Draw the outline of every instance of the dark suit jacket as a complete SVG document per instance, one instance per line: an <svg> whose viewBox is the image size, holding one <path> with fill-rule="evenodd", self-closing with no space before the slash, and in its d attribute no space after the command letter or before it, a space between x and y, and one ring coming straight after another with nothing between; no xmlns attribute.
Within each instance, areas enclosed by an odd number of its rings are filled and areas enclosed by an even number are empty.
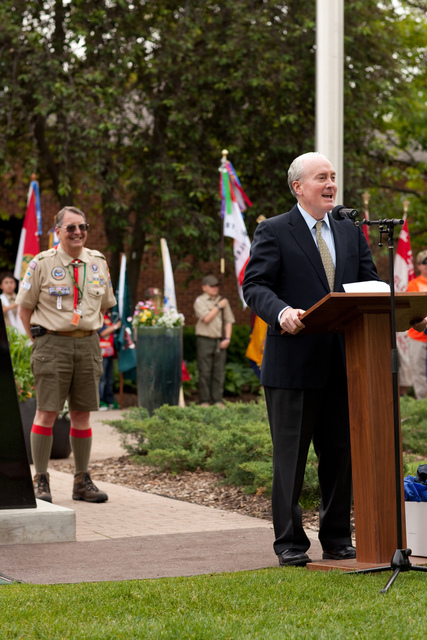
<svg viewBox="0 0 427 640"><path fill-rule="evenodd" d="M296 205L291 211L264 221L257 228L251 248L251 256L245 271L243 294L247 305L269 325L261 372L261 384L268 386L286 388L319 388L323 386L329 373L330 355L333 336L329 335L282 335L278 319L279 312L287 305L306 310L330 292L320 255L310 231ZM360 281L379 280L375 266L363 232L348 219L337 221L329 216L336 249L336 267L334 291L343 291L343 284Z"/></svg>

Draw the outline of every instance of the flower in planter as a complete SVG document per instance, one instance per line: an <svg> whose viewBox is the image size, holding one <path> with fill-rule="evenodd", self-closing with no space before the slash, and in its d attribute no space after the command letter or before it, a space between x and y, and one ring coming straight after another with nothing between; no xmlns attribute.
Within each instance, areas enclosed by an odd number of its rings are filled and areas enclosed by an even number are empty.
<svg viewBox="0 0 427 640"><path fill-rule="evenodd" d="M142 326L154 326L171 328L172 327L180 327L184 325L185 321L183 314L179 313L174 309L164 309L159 311L151 301L146 301L144 302L138 302L135 309L133 318L128 318L134 328Z"/></svg>

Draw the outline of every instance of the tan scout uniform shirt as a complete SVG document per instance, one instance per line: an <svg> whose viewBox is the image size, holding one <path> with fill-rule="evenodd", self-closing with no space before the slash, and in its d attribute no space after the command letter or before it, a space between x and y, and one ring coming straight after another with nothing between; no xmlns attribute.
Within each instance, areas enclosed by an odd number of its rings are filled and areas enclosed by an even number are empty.
<svg viewBox="0 0 427 640"><path fill-rule="evenodd" d="M223 311L218 310L218 313L209 324L204 323L203 319L219 302L222 298L222 296L210 297L207 293L203 293L194 301L194 309L196 316L198 319L195 330L196 335L217 339L224 338L223 331L223 324L231 323L235 323L235 319L228 301Z"/></svg>
<svg viewBox="0 0 427 640"><path fill-rule="evenodd" d="M78 288L84 293L76 308L82 310L78 326L71 324L74 308L73 258L66 253L59 244L58 249L51 249L40 253L29 264L17 297L18 304L25 308L34 310L31 319L31 324L40 326L52 331L72 331L76 329L88 331L98 331L103 325L103 315L101 311L115 306L116 301L112 288L106 259L99 251L83 248L80 257Z"/></svg>

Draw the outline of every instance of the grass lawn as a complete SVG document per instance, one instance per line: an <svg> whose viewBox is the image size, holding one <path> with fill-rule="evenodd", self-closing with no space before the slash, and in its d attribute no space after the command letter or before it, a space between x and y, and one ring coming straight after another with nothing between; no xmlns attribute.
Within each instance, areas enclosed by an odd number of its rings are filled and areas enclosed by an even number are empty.
<svg viewBox="0 0 427 640"><path fill-rule="evenodd" d="M411 640L424 637L426 625L424 592L427 578L422 572L401 573L387 595L378 593L391 574L350 575L339 572L309 572L303 568L272 569L259 571L154 580L44 586L17 583L0 587L1 608L0 625L1 639L43 640L48 639L99 640L140 638L145 640L180 639L234 640L256 638L280 640L297 638L324 639L330 640L351 638Z"/></svg>

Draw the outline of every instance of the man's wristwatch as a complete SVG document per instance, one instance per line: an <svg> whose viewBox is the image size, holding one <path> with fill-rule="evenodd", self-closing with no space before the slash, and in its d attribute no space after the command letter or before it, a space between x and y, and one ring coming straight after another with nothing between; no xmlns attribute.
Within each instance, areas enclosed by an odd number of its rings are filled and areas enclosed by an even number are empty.
<svg viewBox="0 0 427 640"><path fill-rule="evenodd" d="M218 304L216 304L216 307L220 310L223 308Z"/></svg>

